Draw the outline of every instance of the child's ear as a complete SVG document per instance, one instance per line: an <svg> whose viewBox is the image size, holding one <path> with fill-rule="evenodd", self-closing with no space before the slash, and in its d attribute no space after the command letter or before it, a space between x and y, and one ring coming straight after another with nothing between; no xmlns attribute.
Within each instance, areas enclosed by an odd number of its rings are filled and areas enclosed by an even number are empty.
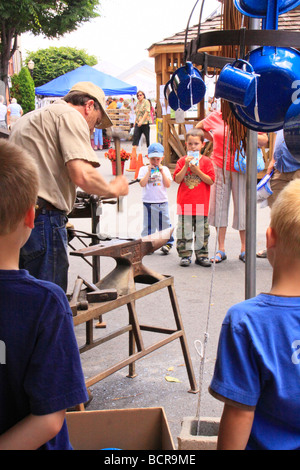
<svg viewBox="0 0 300 470"><path fill-rule="evenodd" d="M32 206L27 212L25 216L24 221L25 225L29 228L32 229L34 228L35 210L35 206Z"/></svg>
<svg viewBox="0 0 300 470"><path fill-rule="evenodd" d="M275 230L271 227L270 226L267 228L266 235L266 245L267 249L269 248L273 248L276 244L277 240L277 236Z"/></svg>

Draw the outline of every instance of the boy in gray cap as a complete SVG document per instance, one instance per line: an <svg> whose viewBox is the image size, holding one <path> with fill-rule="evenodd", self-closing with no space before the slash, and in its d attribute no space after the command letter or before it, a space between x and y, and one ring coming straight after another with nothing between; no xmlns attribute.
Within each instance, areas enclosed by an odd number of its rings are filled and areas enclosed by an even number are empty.
<svg viewBox="0 0 300 470"><path fill-rule="evenodd" d="M169 169L161 164L164 154L164 147L158 143L153 143L148 148L148 157L150 161L150 165L141 167L139 171L138 178L143 189L143 227L142 236L146 236L159 231L169 228L171 225L169 214L169 210L167 190L170 186L172 181L172 177ZM164 254L168 254L174 243L174 239L171 235L170 241L160 249Z"/></svg>

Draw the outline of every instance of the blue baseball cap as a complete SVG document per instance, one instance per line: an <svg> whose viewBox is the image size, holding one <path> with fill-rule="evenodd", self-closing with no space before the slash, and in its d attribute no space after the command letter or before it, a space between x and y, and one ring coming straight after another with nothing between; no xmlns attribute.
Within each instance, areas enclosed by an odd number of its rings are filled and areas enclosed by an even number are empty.
<svg viewBox="0 0 300 470"><path fill-rule="evenodd" d="M152 143L148 148L148 158L155 157L157 157L162 158L164 155L164 147L159 143Z"/></svg>

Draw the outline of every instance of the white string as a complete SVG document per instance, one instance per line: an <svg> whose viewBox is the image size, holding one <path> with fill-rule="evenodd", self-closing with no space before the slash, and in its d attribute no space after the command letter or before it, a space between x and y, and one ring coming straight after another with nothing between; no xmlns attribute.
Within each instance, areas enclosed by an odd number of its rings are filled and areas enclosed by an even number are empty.
<svg viewBox="0 0 300 470"><path fill-rule="evenodd" d="M204 334L204 338L203 345L200 340L196 340L194 343L196 350L200 357L199 384L198 402L197 405L196 418L198 419L197 426L197 431L196 435L200 435L200 430L201 420L200 416L203 381L204 369L206 354L206 347L208 342L209 334L208 332L209 328L211 305L212 295L213 289L215 269L215 262L216 256L219 231L221 220L221 215L225 188L225 184L223 184L221 194L221 203L220 208L219 219L217 227L215 244L214 251L214 257L209 295L208 310L206 325L206 330ZM229 145L229 141L230 133L228 128L227 137L225 157L225 168L226 170L227 162ZM198 344L200 345L201 349L198 349Z"/></svg>
<svg viewBox="0 0 300 470"><path fill-rule="evenodd" d="M193 102L192 84L192 74L190 77L189 83L187 87L189 90L190 88L190 99L191 107L192 107L194 103Z"/></svg>

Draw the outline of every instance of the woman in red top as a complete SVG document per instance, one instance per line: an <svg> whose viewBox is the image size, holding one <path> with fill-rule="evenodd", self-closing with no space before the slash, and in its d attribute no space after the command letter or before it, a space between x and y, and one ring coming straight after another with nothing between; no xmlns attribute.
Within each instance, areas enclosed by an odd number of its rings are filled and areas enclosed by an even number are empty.
<svg viewBox="0 0 300 470"><path fill-rule="evenodd" d="M227 258L225 250L225 240L228 223L229 206L231 194L233 199L234 208L232 229L238 230L240 235L241 249L239 257L245 263L246 195L246 175L234 169L234 154L230 153L230 148L228 136L228 127L222 119L222 113L218 111L214 111L195 126L203 130L207 139L213 142L213 147L212 160L214 164L216 179L211 191L210 208L208 221L211 226L219 227L218 240L218 250L214 259L215 263L219 263ZM258 137L260 146L266 145L268 138L266 134L260 134Z"/></svg>

